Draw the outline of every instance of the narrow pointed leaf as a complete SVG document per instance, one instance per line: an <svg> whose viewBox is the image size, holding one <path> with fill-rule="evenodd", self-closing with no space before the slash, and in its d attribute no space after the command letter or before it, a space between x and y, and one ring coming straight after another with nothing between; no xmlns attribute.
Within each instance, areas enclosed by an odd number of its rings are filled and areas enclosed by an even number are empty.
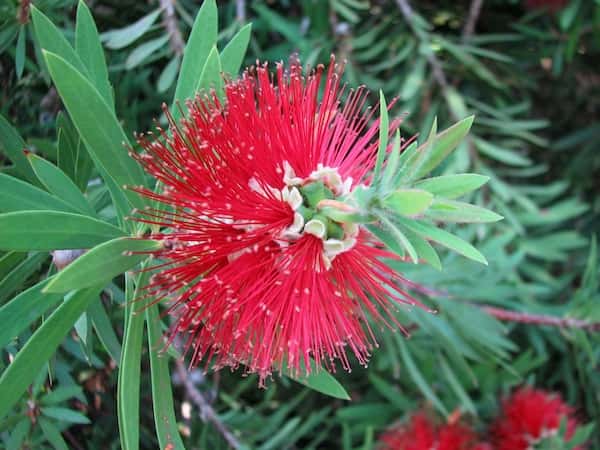
<svg viewBox="0 0 600 450"><path fill-rule="evenodd" d="M85 311L92 300L97 297L99 290L98 286L75 292L65 300L36 331L17 354L15 358L1 375L0 382L0 419L4 418L23 394L46 363L54 353L81 314Z"/></svg>
<svg viewBox="0 0 600 450"><path fill-rule="evenodd" d="M313 360L311 360L312 369L310 375L307 376L297 377L290 376L291 379L312 389L334 398L338 398L344 400L350 400L351 398L347 392L343 387L330 373L323 369L317 369Z"/></svg>
<svg viewBox="0 0 600 450"><path fill-rule="evenodd" d="M487 261L483 255L474 247L470 244L454 235L427 223L406 219L399 218L397 222L404 227L416 233L426 239L437 243L450 249L468 258L487 265Z"/></svg>
<svg viewBox="0 0 600 450"><path fill-rule="evenodd" d="M96 284L100 281L107 281L133 267L142 261L148 258L148 254L134 254L138 252L146 252L160 248L161 244L157 241L132 239L124 237L105 242L91 249L58 273L45 289L46 292L66 292Z"/></svg>
<svg viewBox="0 0 600 450"><path fill-rule="evenodd" d="M149 349L154 419L159 444L162 449L184 450L185 448L180 436L174 411L173 388L169 367L169 355L163 351L161 324L157 304L148 307L145 311L148 337L148 341L152 347Z"/></svg>
<svg viewBox="0 0 600 450"><path fill-rule="evenodd" d="M220 57L223 73L233 76L237 75L242 65L248 46L251 34L252 24L247 24L241 28L225 47L221 53Z"/></svg>
<svg viewBox="0 0 600 450"><path fill-rule="evenodd" d="M121 126L111 109L92 84L70 64L55 54L45 52L44 54L51 76L81 138L86 145L104 178L111 177L121 190L124 186L136 186L143 185L145 180L141 167L129 156L125 146L128 140ZM125 189L125 194L131 203L137 207L143 207L145 203L137 194Z"/></svg>
<svg viewBox="0 0 600 450"><path fill-rule="evenodd" d="M202 5L195 20L185 49L180 72L175 91L174 102L182 102L194 96L196 87L201 75L208 56L212 49L217 44L218 22L218 14L215 0L205 0ZM173 113L178 115L177 108L174 108Z"/></svg>
<svg viewBox="0 0 600 450"><path fill-rule="evenodd" d="M156 9L133 23L120 29L110 31L102 35L106 40L106 47L115 50L123 48L134 42L142 36L149 30L160 15L161 11L160 9Z"/></svg>
<svg viewBox="0 0 600 450"><path fill-rule="evenodd" d="M63 249L76 249L89 248L108 240L123 236L123 231L105 222L87 216L65 212L49 211L23 211L0 214L0 249L24 251L32 250L49 251Z"/></svg>
<svg viewBox="0 0 600 450"><path fill-rule="evenodd" d="M415 187L425 190L435 195L449 199L454 199L477 189L488 181L489 177L477 174L458 174L456 175L447 175L425 179L416 183Z"/></svg>
<svg viewBox="0 0 600 450"><path fill-rule="evenodd" d="M412 179L418 179L429 173L434 169L454 150L467 134L474 120L474 116L470 116L455 124L437 135L433 144L427 149L427 153L424 161L414 175Z"/></svg>
<svg viewBox="0 0 600 450"><path fill-rule="evenodd" d="M79 0L77 11L76 29L75 38L75 48L77 54L88 71L90 80L97 89L102 97L110 107L114 110L113 93L109 80L108 73L104 53L96 25L89 9L83 0Z"/></svg>
<svg viewBox="0 0 600 450"><path fill-rule="evenodd" d="M91 207L84 196L75 184L66 174L53 164L38 156L33 154L29 154L28 158L31 165L39 179L48 191L77 209L81 213L94 216L95 212Z"/></svg>
<svg viewBox="0 0 600 450"><path fill-rule="evenodd" d="M379 142L375 168L374 169L372 186L376 186L379 185L382 166L386 155L387 149L389 130L389 120L386 101L382 91L379 94L380 110Z"/></svg>
<svg viewBox="0 0 600 450"><path fill-rule="evenodd" d="M66 61L85 77L90 77L87 69L78 55L59 29L38 9L33 5L31 8L31 16L35 31L36 37L40 47L45 51L55 54Z"/></svg>
<svg viewBox="0 0 600 450"><path fill-rule="evenodd" d="M42 291L52 278L49 278L22 292L0 308L0 323L2 323L2 327L0 327L0 348L5 348L12 338L17 336L29 326L45 312L57 303L63 298L63 294L44 294Z"/></svg>
<svg viewBox="0 0 600 450"><path fill-rule="evenodd" d="M16 172L27 180L38 185L38 181L25 156L24 151L26 149L26 145L22 138L15 128L0 114L0 151L4 153L12 162L15 166ZM4 194L5 190L0 188L0 192Z"/></svg>
<svg viewBox="0 0 600 450"><path fill-rule="evenodd" d="M495 222L503 219L503 217L487 209L466 203L452 200L440 199L435 199L428 211L426 212L426 216L434 220L438 221L460 223L480 223Z"/></svg>
<svg viewBox="0 0 600 450"><path fill-rule="evenodd" d="M51 194L28 183L5 174L0 173L0 191L2 194L0 197L0 212L10 212L28 210L52 210L68 212L78 212L77 208L72 206Z"/></svg>
<svg viewBox="0 0 600 450"><path fill-rule="evenodd" d="M384 197L382 202L384 207L389 209L396 214L407 216L415 216L423 214L430 206L433 200L433 195L425 190L417 189L399 189Z"/></svg>
<svg viewBox="0 0 600 450"><path fill-rule="evenodd" d="M195 91L196 92L213 89L220 95L223 85L221 64L218 51L215 45L208 56L197 84Z"/></svg>

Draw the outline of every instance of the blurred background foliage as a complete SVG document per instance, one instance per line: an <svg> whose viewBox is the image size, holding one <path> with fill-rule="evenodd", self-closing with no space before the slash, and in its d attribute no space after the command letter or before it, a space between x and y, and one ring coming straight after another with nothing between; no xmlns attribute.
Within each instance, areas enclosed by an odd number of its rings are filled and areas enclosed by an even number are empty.
<svg viewBox="0 0 600 450"><path fill-rule="evenodd" d="M495 413L499 395L524 382L561 392L586 422L600 423L600 325L599 260L594 234L600 229L600 71L600 0L547 1L493 0L451 1L364 0L242 1L219 1L220 41L226 42L247 22L254 24L246 63L298 59L313 66L328 62L331 52L346 66L345 77L350 86L364 85L399 99L392 112L405 115L403 134L425 136L436 116L442 129L471 113L477 115L471 133L441 173L476 172L492 178L473 200L502 214L506 220L493 225L469 226L455 231L478 245L491 264L485 267L451 254L444 258L444 271L401 263L396 267L409 278L430 288L421 297L436 312L400 310L398 314L411 333L411 340L382 329L368 369L357 366L352 373L337 372L336 376L352 396L351 402L329 398L278 376L262 391L254 375L242 379L240 373L192 371L187 381L176 373L173 378L179 427L188 448L227 448L222 432L197 411L185 383L191 381L218 415L217 420L245 449L321 448L370 449L385 426L425 404L447 417L458 411L478 428ZM91 322L79 323L13 413L0 423L0 440L6 448L102 448L120 448L115 407L116 372L113 358L120 350L123 316L123 286L116 280ZM118 114L127 132L150 129L155 118L162 122L161 104L172 98L184 44L200 4L193 0L154 1L108 0L88 2L103 40ZM0 110L25 138L28 149L55 161L62 146L78 147L79 139L48 76L30 19L29 1L0 1ZM53 271L47 253L0 253L0 305ZM71 0L33 1L73 41L76 3ZM142 448L156 448L146 354L141 376ZM83 164L71 170L98 207L109 201L105 191L94 191L95 178ZM1 370L39 323L5 345L0 362ZM1 170L15 176L8 160L0 159ZM598 428L590 448L600 448ZM2 135L9 130L0 122Z"/></svg>

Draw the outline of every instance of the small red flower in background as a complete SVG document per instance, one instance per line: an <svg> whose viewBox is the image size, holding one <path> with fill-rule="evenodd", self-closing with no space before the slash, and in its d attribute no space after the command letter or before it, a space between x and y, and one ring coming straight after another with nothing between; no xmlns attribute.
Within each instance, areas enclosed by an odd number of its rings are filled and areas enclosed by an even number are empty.
<svg viewBox="0 0 600 450"><path fill-rule="evenodd" d="M306 76L298 64L291 67L288 75L279 64L274 80L265 65L246 72L240 80L225 82L225 101L208 95L188 104L189 116L178 126L168 113L171 135L161 131L161 140L138 139L146 152L135 157L165 187L159 194L140 188L138 192L167 206L142 212L140 220L163 228L152 236L165 242L165 247L153 255L164 263L151 282L148 295L172 302L169 311L176 320L171 334L187 333L186 350L192 350L192 364L212 360L215 368L244 364L249 372L258 372L262 382L272 371L286 368L296 375L311 371L310 360L331 369L335 359L349 370L348 350L364 365L375 342L368 320L398 326L389 313L395 302L416 304L415 300L397 286L403 280L380 259L392 256L371 235L354 224L336 222L319 214L319 202L343 206L339 200L361 184L369 184L368 174L375 165L379 122L368 125L374 110L364 109L367 93L362 87L346 94L333 61L326 74L322 66ZM390 124L390 135L399 127L398 119ZM318 96L325 77L321 101Z"/></svg>
<svg viewBox="0 0 600 450"><path fill-rule="evenodd" d="M542 439L557 433L562 420L567 419L566 439L571 439L579 423L575 418L573 409L563 401L558 394L536 389L529 387L519 389L503 401L501 414L492 425L491 431L495 448L499 450L525 450L532 449L534 445ZM578 447L574 450L579 450L583 447Z"/></svg>
<svg viewBox="0 0 600 450"><path fill-rule="evenodd" d="M475 432L469 427L458 422L453 422L441 425L436 425L425 413L421 412L412 416L409 422L392 428L382 435L379 440L380 445L378 449L383 450L487 450L491 448L486 444L476 443L477 438Z"/></svg>

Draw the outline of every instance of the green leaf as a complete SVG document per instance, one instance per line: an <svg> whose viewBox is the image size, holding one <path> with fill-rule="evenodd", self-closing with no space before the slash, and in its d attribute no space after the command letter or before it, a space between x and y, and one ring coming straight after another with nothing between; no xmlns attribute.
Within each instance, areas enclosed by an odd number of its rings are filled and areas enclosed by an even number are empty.
<svg viewBox="0 0 600 450"><path fill-rule="evenodd" d="M77 54L88 71L90 80L108 105L112 107L114 105L112 88L110 84L104 53L96 25L89 9L83 0L78 2L75 38L75 49Z"/></svg>
<svg viewBox="0 0 600 450"><path fill-rule="evenodd" d="M64 212L50 211L23 211L0 214L0 249L24 251L30 250L49 251L63 249L83 249L92 247L108 240L123 236L123 231L105 222L86 216Z"/></svg>
<svg viewBox="0 0 600 450"><path fill-rule="evenodd" d="M444 197L448 199L454 199L479 188L489 180L489 177L477 174L459 174L455 175L447 175L425 179L416 183L415 187L425 190L437 196Z"/></svg>
<svg viewBox="0 0 600 450"><path fill-rule="evenodd" d="M412 244L409 240L396 225L383 214L379 218L386 229L390 231L392 236L396 241L401 243L402 246L407 252L415 264L419 263L418 262L418 255L415 249ZM396 248L393 245L392 249Z"/></svg>
<svg viewBox="0 0 600 450"><path fill-rule="evenodd" d="M163 449L184 450L185 448L180 436L174 411L174 406L172 390L173 386L169 370L169 355L165 352L161 352L163 344L160 318L158 312L158 305L155 304L146 308L146 318L148 341L152 347L149 349L153 406L155 426L160 447Z"/></svg>
<svg viewBox="0 0 600 450"><path fill-rule="evenodd" d="M67 408L61 407L42 407L41 411L43 415L62 421L71 423L82 424L89 424L90 420L84 415L79 412Z"/></svg>
<svg viewBox="0 0 600 450"><path fill-rule="evenodd" d="M174 99L174 103L181 102L194 97L196 88L202 73L209 54L217 42L218 24L218 14L215 0L205 0L202 5L195 20L187 43L184 52L181 69L179 74ZM173 113L176 119L179 113L177 108L173 108Z"/></svg>
<svg viewBox="0 0 600 450"><path fill-rule="evenodd" d="M66 61L85 77L90 77L87 69L73 48L58 28L38 9L32 5L31 10L31 15L36 35L40 48L47 52L55 54Z"/></svg>
<svg viewBox="0 0 600 450"><path fill-rule="evenodd" d="M5 348L12 338L17 336L29 326L45 312L57 303L63 298L63 294L44 294L42 290L52 278L48 278L32 287L19 294L9 302L0 308L0 321L3 325L0 328L0 348Z"/></svg>
<svg viewBox="0 0 600 450"><path fill-rule="evenodd" d="M438 270L442 270L442 264L438 255L435 250L428 241L422 238L417 234L407 229L404 229L403 232L406 237L410 242L414 248L418 256L419 260L422 260L429 264L433 267Z"/></svg>
<svg viewBox="0 0 600 450"><path fill-rule="evenodd" d="M128 140L122 128L114 114L95 88L89 81L70 64L55 54L44 52L45 57L51 76L80 136L105 179L109 177L114 181L117 187L121 188L125 185L132 186L139 186L144 184L144 175L140 166L129 156L127 151L124 147ZM145 202L134 192L126 190L125 195L134 206L143 208Z"/></svg>
<svg viewBox="0 0 600 450"><path fill-rule="evenodd" d="M143 43L134 49L128 56L125 62L125 69L130 70L136 67L141 64L149 57L155 52L166 45L169 39L169 35L165 35L160 37L147 41Z"/></svg>
<svg viewBox="0 0 600 450"><path fill-rule="evenodd" d="M394 189L392 182L397 171L399 167L401 151L401 141L400 132L396 131L393 144L392 149L386 163L385 170L383 174L382 185L385 189Z"/></svg>
<svg viewBox="0 0 600 450"><path fill-rule="evenodd" d="M20 450L24 447L22 445L30 431L31 427L31 420L27 418L26 419L19 421L17 425L11 430L10 437L6 443L6 450Z"/></svg>
<svg viewBox="0 0 600 450"><path fill-rule="evenodd" d="M77 208L72 206L60 199L28 183L5 174L0 173L0 192L2 192L2 196L0 196L0 211L5 212L10 212L28 210L52 210L68 212L78 212Z"/></svg>
<svg viewBox="0 0 600 450"><path fill-rule="evenodd" d="M532 161L524 156L520 155L517 151L499 146L490 142L475 137L473 140L478 150L483 154L497 161L513 166L526 167L532 165Z"/></svg>
<svg viewBox="0 0 600 450"><path fill-rule="evenodd" d="M350 396L340 383L328 372L324 368L317 369L315 362L311 358L311 372L308 376L294 377L289 374L287 374L291 379L312 389L334 398L338 398L344 400L351 400Z"/></svg>
<svg viewBox="0 0 600 450"><path fill-rule="evenodd" d="M2 303L12 295L16 291L22 289L24 283L34 274L40 270L42 263L49 258L46 253L32 252L27 255L25 260L20 263L10 271L10 273L0 281L0 303Z"/></svg>
<svg viewBox="0 0 600 450"><path fill-rule="evenodd" d="M135 311L143 306L131 302L134 298L139 298L141 288L145 286L150 276L149 272L142 272L138 278L136 289L132 296L127 297L128 303L127 324L125 330L118 376L117 393L117 407L121 446L122 450L137 450L139 446L139 438L140 416L139 412L140 392L141 358L143 338L144 315Z"/></svg>
<svg viewBox="0 0 600 450"><path fill-rule="evenodd" d="M379 137L378 146L378 150L375 167L374 169L372 185L376 187L378 186L382 167L387 151L389 130L389 120L386 101L382 91L379 92L380 112Z"/></svg>
<svg viewBox="0 0 600 450"><path fill-rule="evenodd" d="M482 223L495 222L503 219L503 217L487 209L459 201L436 198L427 212L426 216L436 221L459 223Z"/></svg>
<svg viewBox="0 0 600 450"><path fill-rule="evenodd" d="M222 72L220 58L219 60L219 55L216 45L209 54L197 84L195 91L196 92L203 90L215 89L218 95L221 95L223 83L221 72Z"/></svg>
<svg viewBox="0 0 600 450"><path fill-rule="evenodd" d="M93 326L100 341L114 362L118 365L120 361L121 351L121 347L108 315L100 298L98 301L92 303L87 311L91 319Z"/></svg>
<svg viewBox="0 0 600 450"><path fill-rule="evenodd" d="M417 152L426 151L423 161L416 173L412 174L412 179L418 179L429 173L439 165L457 146L464 138L467 134L474 120L474 116L470 116L460 121L437 135L433 143L429 146L425 144L417 149Z"/></svg>
<svg viewBox="0 0 600 450"><path fill-rule="evenodd" d="M0 281L6 276L18 265L27 257L27 254L22 252L7 252L0 257Z"/></svg>
<svg viewBox="0 0 600 450"><path fill-rule="evenodd" d="M408 373L417 386L429 401L443 414L447 416L449 413L439 398L433 391L430 386L430 383L426 381L423 375L408 350L403 337L397 334L396 338L399 345L401 356Z"/></svg>
<svg viewBox="0 0 600 450"><path fill-rule="evenodd" d="M399 189L389 194L382 199L383 206L391 210L396 214L407 216L417 216L423 214L429 207L432 203L433 199L433 195L425 190L419 189Z"/></svg>
<svg viewBox="0 0 600 450"><path fill-rule="evenodd" d="M38 184L37 178L27 160L23 151L27 148L25 143L15 128L0 114L0 149L12 162L15 166L17 173L32 183ZM1 193L9 192L3 188L0 188Z"/></svg>
<svg viewBox="0 0 600 450"><path fill-rule="evenodd" d="M39 424L42 430L44 436L53 447L56 450L68 450L68 446L65 441L60 432L54 425L53 423L49 421L42 417L39 417Z"/></svg>
<svg viewBox="0 0 600 450"><path fill-rule="evenodd" d="M80 212L87 215L95 216L95 212L91 207L84 196L79 189L67 175L56 166L42 158L33 154L29 154L28 158L31 165L39 179L48 191L77 209Z"/></svg>
<svg viewBox="0 0 600 450"><path fill-rule="evenodd" d="M91 301L97 297L99 290L98 286L72 293L65 300L34 333L8 366L0 378L0 415L0 419L5 417L54 353L77 319L87 308Z"/></svg>
<svg viewBox="0 0 600 450"><path fill-rule="evenodd" d="M454 235L429 224L413 220L397 218L397 220L402 226L426 239L433 241L454 251L468 258L482 263L487 265L487 261L485 258L475 247Z"/></svg>
<svg viewBox="0 0 600 450"><path fill-rule="evenodd" d="M54 389L45 395L41 398L40 403L44 405L49 405L58 404L75 397L85 399L83 392L81 387L77 385L68 385L60 387Z"/></svg>
<svg viewBox="0 0 600 450"><path fill-rule="evenodd" d="M103 34L102 38L106 39L105 45L110 49L117 50L126 47L144 35L151 27L160 15L161 10L157 9L146 15L130 25L117 30L112 30Z"/></svg>
<svg viewBox="0 0 600 450"><path fill-rule="evenodd" d="M19 31L17 42L15 49L15 68L16 74L18 79L21 79L23 73L26 57L26 35L27 33L25 25L21 25Z"/></svg>
<svg viewBox="0 0 600 450"><path fill-rule="evenodd" d="M78 258L57 274L49 285L45 288L45 292L53 292L58 293L90 286L96 284L100 281L109 281L116 276L135 266L142 261L148 258L148 254L134 254L138 252L146 252L158 249L163 245L157 241L132 239L127 237L121 237L101 244L93 248Z"/></svg>
<svg viewBox="0 0 600 450"><path fill-rule="evenodd" d="M225 47L221 53L220 57L223 73L235 76L238 74L245 56L251 35L252 24L247 24L241 28Z"/></svg>
<svg viewBox="0 0 600 450"><path fill-rule="evenodd" d="M157 89L159 93L163 93L171 87L174 82L178 72L180 61L180 56L174 56L171 60L165 67L161 73L157 82Z"/></svg>

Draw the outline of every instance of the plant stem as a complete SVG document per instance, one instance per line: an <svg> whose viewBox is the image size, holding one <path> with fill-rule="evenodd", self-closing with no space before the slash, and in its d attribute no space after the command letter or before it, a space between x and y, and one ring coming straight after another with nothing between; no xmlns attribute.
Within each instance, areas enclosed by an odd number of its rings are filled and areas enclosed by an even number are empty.
<svg viewBox="0 0 600 450"><path fill-rule="evenodd" d="M175 359L177 373L184 387L189 398L198 408L200 413L200 417L203 422L212 424L215 428L223 437L231 448L238 450L244 447L227 427L220 419L212 407L188 376L188 372L185 367L182 358Z"/></svg>
<svg viewBox="0 0 600 450"><path fill-rule="evenodd" d="M576 328L594 332L600 331L600 322L590 322L585 320L573 318L565 318L546 315L541 315L515 311L495 307L479 305L481 310L503 321L522 323L529 324L553 326L563 328Z"/></svg>

